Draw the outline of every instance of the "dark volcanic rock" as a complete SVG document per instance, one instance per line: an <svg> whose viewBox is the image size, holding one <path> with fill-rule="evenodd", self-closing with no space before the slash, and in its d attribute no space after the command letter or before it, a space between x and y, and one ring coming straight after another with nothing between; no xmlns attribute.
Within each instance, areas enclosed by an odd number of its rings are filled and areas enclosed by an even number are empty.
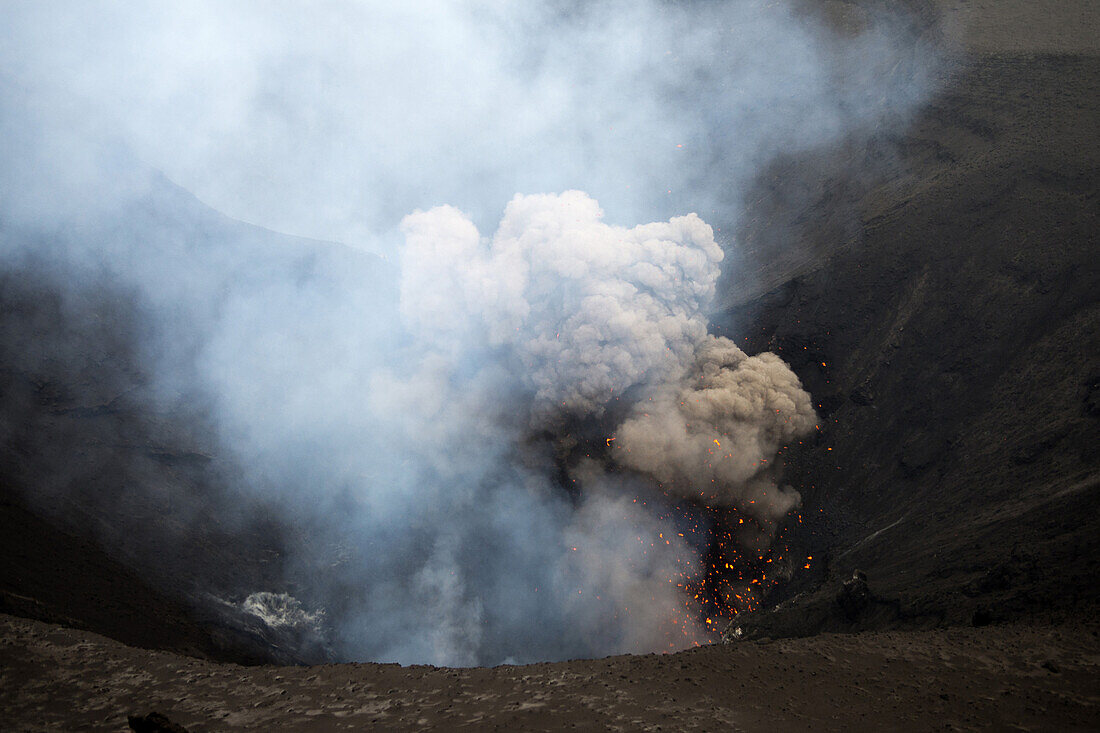
<svg viewBox="0 0 1100 733"><path fill-rule="evenodd" d="M1094 417L1100 417L1100 376L1094 376L1086 381L1085 394L1083 399L1085 413Z"/></svg>
<svg viewBox="0 0 1100 733"><path fill-rule="evenodd" d="M130 728L137 733L189 733L186 728L173 722L163 715L157 712L152 712L144 716L127 716L127 720Z"/></svg>
<svg viewBox="0 0 1100 733"><path fill-rule="evenodd" d="M856 620L871 604L873 599L867 580L867 575L857 569L853 574L852 578L844 582L836 599L847 620Z"/></svg>
<svg viewBox="0 0 1100 733"><path fill-rule="evenodd" d="M795 554L831 557L832 571L840 577L859 566L875 579L876 596L896 604L896 614L867 609L853 628L971 622L982 609L993 609L996 620L1065 618L1094 613L1100 601L1100 443L1096 420L1100 379L1100 150L1095 144L1096 119L1100 118L1100 58L1092 56L975 55L955 65L942 91L907 133L889 172L846 184L844 211L827 205L782 224L799 253L786 253L763 232L783 211L755 218L740 239L758 244L759 266L735 273L727 288L727 309L717 320L721 332L736 336L748 351L774 350L791 364L814 398L823 421L817 438L785 450L787 479L804 494L803 523L793 528ZM795 634L831 626L823 611L829 581L813 570L796 575L770 602L784 601L775 624ZM789 176L844 176L852 169L825 165L832 154L823 150L783 169ZM819 234L847 210L859 223L854 233L830 239Z"/></svg>
<svg viewBox="0 0 1100 733"><path fill-rule="evenodd" d="M976 627L989 626L993 621L993 614L987 609L979 609L973 614L972 621L972 625Z"/></svg>

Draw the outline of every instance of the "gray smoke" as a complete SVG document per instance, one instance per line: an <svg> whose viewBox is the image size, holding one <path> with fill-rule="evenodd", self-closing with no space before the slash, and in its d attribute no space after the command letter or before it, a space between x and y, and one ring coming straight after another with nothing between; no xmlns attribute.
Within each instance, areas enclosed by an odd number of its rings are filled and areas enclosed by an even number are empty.
<svg viewBox="0 0 1100 733"><path fill-rule="evenodd" d="M798 494L790 488L776 485L775 456L779 448L814 429L815 415L809 397L790 368L776 354L766 353L749 357L727 338L710 336L697 346L694 365L678 381L653 386L649 398L639 403L618 430L620 463L656 477L668 492L687 498L697 498L707 505L732 505L761 521L776 522L799 504Z"/></svg>
<svg viewBox="0 0 1100 733"><path fill-rule="evenodd" d="M604 224L598 203L580 191L568 191L561 195L515 196L490 243L482 240L472 221L448 206L405 218L406 246L402 254L401 308L411 328L451 350L479 343L485 347L510 346L525 372L538 412L600 413L610 397L635 385L663 381L692 361L694 348L707 335L704 308L713 297L722 255L710 228L696 214L629 229Z"/></svg>
<svg viewBox="0 0 1100 733"><path fill-rule="evenodd" d="M710 228L736 225L746 185L776 154L815 149L902 123L928 92L931 64L904 14L856 9L840 34L798 2L611 2L526 5L433 1L410 4L336 1L310 5L285 2L90 3L6 2L0 37L0 250L9 269L35 267L60 285L90 273L133 294L147 323L137 349L150 376L141 393L161 411L199 400L233 487L217 503L224 513L260 500L298 529L285 568L306 619L323 607L335 650L343 658L481 665L674 648L705 638L679 585L698 568L700 548L681 537L667 507L680 498L742 510L769 534L799 499L773 466L776 449L814 426L811 405L793 373L773 354L750 356L706 331L721 262L736 258L736 246ZM235 219L336 244L277 235L212 212L167 180ZM240 595L276 599L285 588L246 588Z"/></svg>
<svg viewBox="0 0 1100 733"><path fill-rule="evenodd" d="M423 454L417 465L432 467L431 484L470 487L482 482L485 464L468 458L499 450L494 463L517 462L532 431L561 446L578 447L569 430L579 420L601 420L621 395L632 405L623 424L602 420L616 445L609 458L590 456L569 470L566 483L584 496L582 506L568 518L559 547L543 547L547 564L572 567L581 576L576 595L597 594L606 610L570 603L571 622L598 639L608 613L630 617L621 650L666 648L673 618L685 632L672 645L700 638L684 608L683 589L670 581L686 575L692 561L671 525L645 519L633 498L648 493L642 475L658 480L666 496L696 499L700 504L733 506L771 527L798 504L798 492L775 485L774 455L783 443L811 431L815 420L809 396L789 368L772 353L749 358L728 340L708 335L705 311L714 295L722 253L709 226L694 214L628 229L604 224L598 203L578 190L556 195L515 196L492 238L482 237L470 219L450 206L412 214L403 221L406 243L401 259L401 312L414 339L412 365L376 384L375 393L387 395L375 416ZM437 585L456 591L462 576L449 543L429 575ZM527 464L514 467L525 486L544 484L547 456L533 459L527 446ZM476 639L475 630L448 625L432 630L438 645L453 652L459 639ZM460 608L438 609L441 617L480 621L483 608L465 600ZM629 560L639 544L661 554L657 564ZM635 470L636 476L611 478L617 465ZM679 543L655 549L665 534ZM441 658L475 659L465 652ZM483 498L474 491L472 512Z"/></svg>

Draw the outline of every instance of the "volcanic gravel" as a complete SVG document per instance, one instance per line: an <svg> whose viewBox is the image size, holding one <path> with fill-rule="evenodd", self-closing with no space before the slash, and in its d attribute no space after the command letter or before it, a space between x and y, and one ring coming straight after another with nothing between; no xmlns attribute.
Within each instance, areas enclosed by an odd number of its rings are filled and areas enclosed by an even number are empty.
<svg viewBox="0 0 1100 733"><path fill-rule="evenodd" d="M1086 730L1100 727L1100 629L1096 627L992 627L915 632L882 632L709 646L667 655L626 656L560 663L461 669L375 664L346 664L306 667L245 667L132 648L98 635L16 617L0 616L0 703L6 730L126 730L126 717L156 711L190 730L704 730L927 730L1017 729L1022 730Z"/></svg>

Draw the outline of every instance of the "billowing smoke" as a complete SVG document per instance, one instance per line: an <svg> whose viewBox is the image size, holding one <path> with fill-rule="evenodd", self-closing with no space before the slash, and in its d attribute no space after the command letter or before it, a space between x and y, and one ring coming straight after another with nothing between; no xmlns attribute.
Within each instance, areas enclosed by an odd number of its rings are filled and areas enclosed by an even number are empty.
<svg viewBox="0 0 1100 733"><path fill-rule="evenodd" d="M483 238L469 219L450 206L408 216L402 225L408 241L402 257L401 311L431 363L451 371L412 394L439 393L455 388L454 366L482 354L494 354L492 383L514 400L493 411L528 417L528 429L556 433L579 419L603 417L609 405L627 394L630 412L608 441L618 440L612 461L656 478L672 495L745 508L752 515L774 522L797 504L797 494L775 487L769 466L779 447L812 430L815 418L809 397L785 363L772 353L749 357L727 339L708 335L705 310L713 298L722 254L709 227L695 214L628 229L606 225L596 200L574 190L561 195L515 196L491 241Z"/></svg>
<svg viewBox="0 0 1100 733"><path fill-rule="evenodd" d="M748 355L706 328L722 265L738 255L733 239L748 184L774 156L858 141L903 121L930 89L921 31L904 12L853 5L832 21L807 4L746 2L615 2L539 4L334 2L320 3L7 3L0 35L0 249L8 272L31 272L63 293L104 281L134 301L133 356L144 376L125 399L149 409L168 444L195 413L222 491L197 497L145 458L124 496L170 492L173 527L216 513L231 526L259 504L288 526L281 584L239 588L224 606L263 620L293 616L295 634L324 623L324 642L341 658L484 665L675 648L710 638L697 582L710 565L735 566L741 547L761 554L800 499L776 466L776 451L814 427L813 410L795 375L773 354ZM51 479L51 491L95 504L84 469L41 448L43 467L71 466ZM81 340L18 352L20 363L80 360ZM93 308L72 307L69 330L103 323ZM292 238L229 219L186 193L220 211L277 230L346 244ZM26 455L26 446L5 437L5 455ZM195 467L185 477L193 483L214 480ZM135 442L97 435L101 447Z"/></svg>
<svg viewBox="0 0 1100 733"><path fill-rule="evenodd" d="M604 225L598 203L579 191L559 195L516 196L508 205L496 234L485 242L469 219L452 208L444 207L406 217L403 224L407 244L402 257L401 311L416 330L445 347L508 347L524 373L524 381L534 394L534 419L544 419L557 412L583 414L602 411L611 398L638 384L662 383L692 363L695 346L705 338L707 325L703 310L713 297L722 255L710 227L694 215L628 229Z"/></svg>
<svg viewBox="0 0 1100 733"><path fill-rule="evenodd" d="M574 573L577 596L594 595L600 603L571 602L560 611L590 641L606 643L608 626L627 630L608 649L637 651L681 645L707 637L696 628L684 584L697 569L673 523L660 513L661 498L735 507L770 528L798 504L797 492L777 486L772 465L779 446L812 430L815 413L795 374L774 354L748 357L728 340L707 334L706 309L713 297L722 254L710 227L694 214L628 229L605 224L598 203L582 192L514 197L493 237L482 237L468 217L448 206L405 217L400 310L411 335L410 364L375 385L375 393L389 397L377 407L377 419L395 424L402 439L424 453L418 464L432 469L424 481L461 490L501 479L483 475L486 465L469 457L494 453L493 470L509 466L510 491L534 490L545 501L567 489L575 495L578 507L568 512L557 548L543 548L546 562ZM461 596L462 569L452 543L439 550L446 564L417 576L450 599ZM433 632L447 659L477 660L473 650L458 652L457 638L476 646L477 635L450 622ZM438 612L479 628L485 607L476 603ZM485 497L475 489L472 502L484 506ZM658 511L637 504L648 495Z"/></svg>
<svg viewBox="0 0 1100 733"><path fill-rule="evenodd" d="M798 378L776 354L767 353L749 357L727 338L709 336L696 347L695 361L676 382L655 385L648 400L637 406L618 430L621 463L657 478L670 493L686 498L698 498L706 504L734 506L762 521L775 522L799 504L796 491L778 486L774 458L780 447L813 430L815 416L808 394L802 389Z"/></svg>

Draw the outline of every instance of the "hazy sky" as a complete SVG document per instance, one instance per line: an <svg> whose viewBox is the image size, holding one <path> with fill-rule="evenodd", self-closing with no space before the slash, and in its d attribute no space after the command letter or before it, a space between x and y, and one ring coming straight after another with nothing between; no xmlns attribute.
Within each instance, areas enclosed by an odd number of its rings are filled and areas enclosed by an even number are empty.
<svg viewBox="0 0 1100 733"><path fill-rule="evenodd" d="M737 193L773 154L816 145L905 111L924 92L919 80L881 73L896 61L899 27L869 24L861 36L836 37L786 2L617 2L579 3L330 1L326 2L14 2L7 0L0 35L0 63L5 81L36 109L73 133L114 140L220 211L281 231L379 248L378 237L390 232L409 211L446 203L470 212L480 226L491 227L512 194L582 189L597 197L613 222L627 224L694 211L707 218L736 219Z"/></svg>

